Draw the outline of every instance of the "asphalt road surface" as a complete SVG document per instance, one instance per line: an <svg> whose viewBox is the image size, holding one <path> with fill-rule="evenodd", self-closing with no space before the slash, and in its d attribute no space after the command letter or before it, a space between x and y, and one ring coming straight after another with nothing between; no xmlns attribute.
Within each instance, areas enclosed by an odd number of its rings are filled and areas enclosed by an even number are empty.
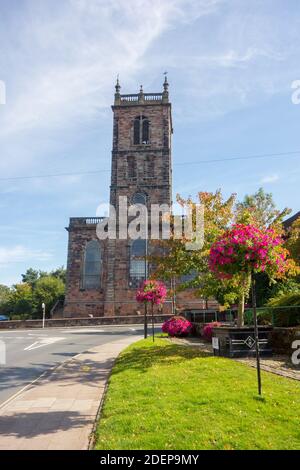
<svg viewBox="0 0 300 470"><path fill-rule="evenodd" d="M126 325L122 326L111 326L60 328L25 330L0 330L0 348L5 345L6 353L6 359L5 364L1 364L1 354L0 357L0 405L24 387L36 379L44 372L61 363L75 355L96 346L114 341L122 337L127 337L132 335L143 336L143 325Z"/></svg>

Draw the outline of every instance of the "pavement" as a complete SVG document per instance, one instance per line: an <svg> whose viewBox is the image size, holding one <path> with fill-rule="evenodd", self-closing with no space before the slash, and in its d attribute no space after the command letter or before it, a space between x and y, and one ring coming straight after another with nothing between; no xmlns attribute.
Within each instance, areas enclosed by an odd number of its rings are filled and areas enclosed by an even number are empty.
<svg viewBox="0 0 300 470"><path fill-rule="evenodd" d="M143 334L143 325L121 325L107 326L87 327L52 328L27 330L0 330L0 405L17 392L36 379L45 372L78 354L99 345L109 343L115 340ZM6 360L4 361L1 355L1 347L6 349ZM1 361L5 362L1 365Z"/></svg>
<svg viewBox="0 0 300 470"><path fill-rule="evenodd" d="M65 361L52 370L45 371L44 375L12 397L0 406L0 450L85 450L89 448L90 443L99 408L103 399L108 378L115 359L124 348L142 337L140 333L131 334L119 335L72 358Z"/></svg>

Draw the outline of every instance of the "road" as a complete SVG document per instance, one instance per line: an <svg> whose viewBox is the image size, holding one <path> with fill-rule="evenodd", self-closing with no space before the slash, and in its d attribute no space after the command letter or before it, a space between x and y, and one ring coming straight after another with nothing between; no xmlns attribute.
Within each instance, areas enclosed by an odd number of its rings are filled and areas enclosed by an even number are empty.
<svg viewBox="0 0 300 470"><path fill-rule="evenodd" d="M0 406L7 400L24 387L33 381L46 371L77 354L85 351L95 346L111 342L120 338L135 335L138 337L143 335L143 325L125 325L123 326L81 327L67 328L59 328L27 330L14 330L0 331L0 347L5 345L6 353L6 360L4 365L0 363Z"/></svg>

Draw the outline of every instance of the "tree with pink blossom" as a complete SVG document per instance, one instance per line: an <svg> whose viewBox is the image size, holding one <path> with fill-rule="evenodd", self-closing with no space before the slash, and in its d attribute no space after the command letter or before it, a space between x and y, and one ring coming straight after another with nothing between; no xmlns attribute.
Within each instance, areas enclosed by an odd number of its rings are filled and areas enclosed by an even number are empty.
<svg viewBox="0 0 300 470"><path fill-rule="evenodd" d="M165 302L167 295L167 290L165 285L160 281L151 279L149 280L145 280L141 286L138 290L136 295L136 299L139 303L143 303L145 306L145 330L146 332L147 306L149 304L151 304L152 322L152 330L153 342L154 340L154 305L161 305Z"/></svg>
<svg viewBox="0 0 300 470"><path fill-rule="evenodd" d="M212 245L210 250L209 263L210 270L219 278L230 279L237 285L239 293L238 326L244 326L244 312L245 298L248 296L251 284L251 278L252 274L265 271L272 280L284 277L286 272L290 269L291 262L288 258L288 252L283 246L284 240L275 230L271 228L263 230L251 224L236 224L229 230L223 233Z"/></svg>

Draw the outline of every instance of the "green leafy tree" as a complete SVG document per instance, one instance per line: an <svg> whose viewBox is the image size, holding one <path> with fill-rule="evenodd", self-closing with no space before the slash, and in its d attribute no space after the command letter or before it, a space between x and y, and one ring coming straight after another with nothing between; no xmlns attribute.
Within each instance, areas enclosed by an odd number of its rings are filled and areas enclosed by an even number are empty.
<svg viewBox="0 0 300 470"><path fill-rule="evenodd" d="M236 204L236 222L241 223L254 225L261 229L272 228L279 232L283 231L282 221L292 211L287 208L281 211L276 208L272 193L267 193L260 187L254 195L246 195L243 201Z"/></svg>
<svg viewBox="0 0 300 470"><path fill-rule="evenodd" d="M43 277L47 276L47 272L39 270L36 270L32 268L28 268L25 274L22 274L22 282L28 284L34 289L35 286L37 281L42 277Z"/></svg>
<svg viewBox="0 0 300 470"><path fill-rule="evenodd" d="M188 288L194 288L197 295L205 299L214 298L218 298L228 305L236 299L237 295L236 288L233 283L227 280L218 280L210 271L208 267L208 263L210 247L220 234L229 227L234 217L235 194L224 200L221 191L217 190L215 193L203 192L198 192L198 201L194 203L191 199L185 200L178 195L177 200L182 207L189 207L196 214L196 204L202 204L204 207L204 244L202 248L198 250L188 250L186 246L187 239L175 239L173 234L169 240L159 242L160 248L159 254L149 257L151 262L156 266L154 277L169 280L173 280L173 290L176 279L177 290L182 290ZM193 273L192 279L186 282L182 281L180 277ZM193 228L196 229L196 223L193 218Z"/></svg>
<svg viewBox="0 0 300 470"><path fill-rule="evenodd" d="M298 217L293 223L287 234L287 240L286 245L288 250L289 250L291 255L297 264L300 265L300 217Z"/></svg>
<svg viewBox="0 0 300 470"><path fill-rule="evenodd" d="M0 305L8 300L10 295L10 288L8 286L2 285L0 283Z"/></svg>
<svg viewBox="0 0 300 470"><path fill-rule="evenodd" d="M51 271L50 275L54 277L62 280L65 285L66 283L66 270L63 265L57 269L52 271Z"/></svg>
<svg viewBox="0 0 300 470"><path fill-rule="evenodd" d="M9 315L11 310L10 294L11 292L9 287L4 285L0 285L0 314L5 315Z"/></svg>
<svg viewBox="0 0 300 470"><path fill-rule="evenodd" d="M205 299L214 298L222 305L228 306L240 301L240 285L235 279L217 279L215 275L210 272L208 265L209 251L212 244L225 231L234 223L251 224L261 229L271 228L281 235L283 231L282 221L290 211L289 209L277 210L271 193L265 193L261 187L255 194L246 196L242 202L236 203L236 197L233 193L228 199L224 199L220 190L214 193L202 192L198 193L198 200L204 207L204 245L200 250L188 251L185 247L186 240L176 240L172 236L170 240L158 243L164 247L159 255L149 257L156 267L155 277L165 279L176 279L178 291L191 287L195 288L197 295ZM262 297L260 305L268 299L262 296L271 288L269 278L262 273L257 273L257 288ZM196 205L191 199L185 200L177 196L179 203L184 207ZM186 282L180 282L180 277L190 273L195 273L192 279ZM247 294L238 309L243 310ZM249 281L245 287L245 292L249 292ZM297 253L297 243L294 249Z"/></svg>
<svg viewBox="0 0 300 470"><path fill-rule="evenodd" d="M33 293L31 284L26 283L22 283L16 284L12 287L10 294L10 298L9 302L10 308L10 315L16 315L21 318L26 318L31 315L33 307L33 298L32 293Z"/></svg>
<svg viewBox="0 0 300 470"><path fill-rule="evenodd" d="M52 307L53 307L56 301L63 298L65 290L65 286L64 282L60 279L54 276L48 275L49 276L44 276L37 280L33 293L33 301L35 312L35 316L40 317L42 313L42 309L41 306L43 302L46 304L46 310L48 317Z"/></svg>
<svg viewBox="0 0 300 470"><path fill-rule="evenodd" d="M12 286L11 293L11 299L16 302L17 301L23 299L25 299L29 301L32 301L32 288L30 284L26 283L19 283L21 284L16 284Z"/></svg>
<svg viewBox="0 0 300 470"><path fill-rule="evenodd" d="M29 300L24 298L25 299L20 299L16 301L13 307L13 313L14 317L26 318L30 318L31 317L33 312L33 308L32 301Z"/></svg>

